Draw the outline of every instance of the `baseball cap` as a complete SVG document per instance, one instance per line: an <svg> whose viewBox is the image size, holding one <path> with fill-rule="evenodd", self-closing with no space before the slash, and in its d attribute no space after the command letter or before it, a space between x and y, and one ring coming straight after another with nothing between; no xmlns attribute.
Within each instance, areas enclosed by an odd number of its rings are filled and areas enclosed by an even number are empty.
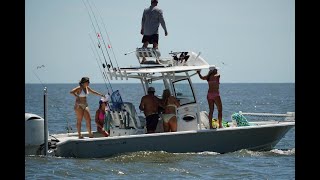
<svg viewBox="0 0 320 180"><path fill-rule="evenodd" d="M209 68L210 71L216 69L218 70L220 68L216 67L213 66Z"/></svg>
<svg viewBox="0 0 320 180"><path fill-rule="evenodd" d="M148 90L148 92L155 92L155 91L154 87L149 87Z"/></svg>
<svg viewBox="0 0 320 180"><path fill-rule="evenodd" d="M101 104L109 101L110 97L110 96L106 94L104 98L103 96L99 101L99 104Z"/></svg>

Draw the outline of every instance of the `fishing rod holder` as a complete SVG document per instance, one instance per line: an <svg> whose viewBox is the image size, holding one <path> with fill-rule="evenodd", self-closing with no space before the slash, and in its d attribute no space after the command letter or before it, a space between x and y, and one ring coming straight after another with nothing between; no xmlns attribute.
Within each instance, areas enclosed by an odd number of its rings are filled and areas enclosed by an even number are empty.
<svg viewBox="0 0 320 180"><path fill-rule="evenodd" d="M123 71L119 70L117 71L108 71L107 73L112 81L113 78L115 78L117 81L119 77L122 81L125 77L125 80L128 80L128 76L125 70Z"/></svg>

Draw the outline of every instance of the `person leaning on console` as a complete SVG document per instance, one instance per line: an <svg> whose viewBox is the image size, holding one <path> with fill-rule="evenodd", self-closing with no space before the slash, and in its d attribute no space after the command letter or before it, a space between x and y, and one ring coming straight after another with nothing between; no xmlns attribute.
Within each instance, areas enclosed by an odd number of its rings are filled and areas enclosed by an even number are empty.
<svg viewBox="0 0 320 180"><path fill-rule="evenodd" d="M140 110L143 111L146 118L147 133L155 133L156 128L159 120L159 116L158 111L160 103L160 99L154 95L155 91L154 87L149 87L148 90L148 94L142 97L141 100L139 107Z"/></svg>

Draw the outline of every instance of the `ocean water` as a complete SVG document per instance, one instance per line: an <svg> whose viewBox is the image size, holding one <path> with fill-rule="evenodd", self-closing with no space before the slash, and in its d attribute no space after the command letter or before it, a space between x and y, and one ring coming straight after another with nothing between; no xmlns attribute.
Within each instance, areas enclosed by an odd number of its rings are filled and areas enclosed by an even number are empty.
<svg viewBox="0 0 320 180"><path fill-rule="evenodd" d="M34 156L25 156L25 179L143 179L147 178L160 179L295 179L295 128L292 128L275 147L273 150L265 152L257 152L246 150L242 150L231 153L221 154L214 152L190 153L144 152L140 152L117 155L108 158L86 159ZM223 107L223 119L229 121L232 113L241 111L244 112L259 112L278 113L295 112L295 83L256 83L222 83L220 86L221 96ZM68 92L78 84L47 84L48 92L48 128L50 134L59 133L65 133L68 125L72 127L74 132L76 132L76 121L73 109L74 101L74 97ZM37 114L43 117L43 85L39 84L25 84L25 111L31 113ZM135 106L138 113L140 113L138 109L140 99L143 95L143 91L140 84L112 84L112 90L120 90L123 101L132 102ZM206 98L207 84L203 83L194 84L194 86L197 98L200 103L200 110L208 111L208 106ZM98 106L99 97L91 94L88 99L91 114L91 118L94 119L94 113ZM104 84L90 84L90 87L98 91L107 94L107 88L111 91L111 87ZM160 84L152 84L156 89L156 94L161 95L163 89ZM85 119L82 122L82 130L85 131ZM96 126L92 119L92 129L95 130ZM217 113L215 109L213 117L217 117Z"/></svg>

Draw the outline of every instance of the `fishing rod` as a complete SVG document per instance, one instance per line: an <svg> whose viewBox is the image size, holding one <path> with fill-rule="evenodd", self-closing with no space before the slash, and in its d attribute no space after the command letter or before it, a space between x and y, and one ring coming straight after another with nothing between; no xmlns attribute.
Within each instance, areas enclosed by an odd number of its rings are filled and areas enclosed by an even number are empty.
<svg viewBox="0 0 320 180"><path fill-rule="evenodd" d="M128 52L123 55L126 55L136 52L136 50L134 50L129 52Z"/></svg>
<svg viewBox="0 0 320 180"><path fill-rule="evenodd" d="M97 58L96 59L96 55L95 58L100 71L103 76L104 83L106 86L108 92L109 94L109 89L107 85L106 80L104 76L104 73L101 68ZM94 50L93 49L91 44L90 47L93 53L95 54Z"/></svg>
<svg viewBox="0 0 320 180"><path fill-rule="evenodd" d="M101 45L100 41L101 41L99 37L101 34L101 38L105 47L105 49L107 52L111 65L111 66L114 71L118 71L117 70L116 68L114 68L111 57L110 56L108 51L107 46L101 32L100 27L94 12L88 0L87 1L88 7L85 3L84 0L83 1L83 2L86 8L88 14L90 18L90 20L95 32L98 36L97 35L98 43L99 43L98 46L103 54L104 59L106 63L104 65L102 62L103 69L105 70L106 65L110 73L110 65L106 62L106 58L105 57L102 48L101 50ZM114 92L109 79L105 71L103 74L104 76L108 81L112 91L112 95ZM93 14L96 24L99 30L99 33L96 32L98 32L96 29L92 19L91 15L92 13ZM112 50L117 66L118 66L118 70L120 70L112 47L111 51ZM109 41L111 46L111 42L108 33L107 33L105 25L104 26L104 28L107 35ZM88 6L89 6L91 10L91 14L90 13L89 10ZM100 19L101 19L103 24L104 24L101 16L100 14ZM101 60L99 54L100 53L97 53L100 60ZM91 39L94 45L95 44L93 41L93 40L91 37ZM97 10L96 6L95 7Z"/></svg>
<svg viewBox="0 0 320 180"><path fill-rule="evenodd" d="M84 4L87 10L87 12L89 16L91 23L96 34L98 34L97 38L98 40L98 46L102 53L106 64L107 64L108 70L109 72L110 70L110 65L108 64L102 48L101 49L101 45L100 40L98 36L100 36L95 27L93 23L92 16L91 18L90 12L87 6L84 1L84 0L81 1L84 3ZM109 59L112 65L112 63L109 55Z"/></svg>
<svg viewBox="0 0 320 180"><path fill-rule="evenodd" d="M41 81L39 77L35 72L33 69L32 71L37 78L40 82L42 85L44 89L45 87L45 86L42 81ZM37 66L36 70L46 66L42 65L41 66Z"/></svg>
<svg viewBox="0 0 320 180"><path fill-rule="evenodd" d="M115 68L114 67L112 63L112 61L109 54L107 47L101 32L99 24L97 20L94 12L88 0L87 2L88 4L92 14L93 14L93 16L99 31L98 30L98 34L97 38L101 37L103 43L108 56L111 64L112 69L115 70L117 69Z"/></svg>
<svg viewBox="0 0 320 180"><path fill-rule="evenodd" d="M107 79L107 80L112 91L113 93L113 89L109 79L107 75L106 76L105 67L106 67L104 63L102 61L96 48L94 48L96 52L96 54L98 57L100 61L100 62L102 65L104 71L102 71L99 62L98 64L98 60L97 62L100 70L103 76L108 92L109 94L109 88L108 90L107 84L105 79ZM94 47L95 44L92 37L91 37L89 33L89 36L91 40L91 43L92 41ZM92 50L93 50L91 46L90 46ZM96 59L97 61L97 58Z"/></svg>
<svg viewBox="0 0 320 180"><path fill-rule="evenodd" d="M104 75L107 73L105 69L106 66L101 59L99 55L98 51L95 46L95 43L91 35L89 34L90 39L94 48L96 53L93 54L96 55L97 55L99 59L101 64L102 64L103 69L102 74L105 81L106 78L109 83L109 85L111 88L112 90L112 86L108 77L109 76ZM107 65L108 70L110 67L110 65ZM101 69L99 62L98 65L99 63L99 68Z"/></svg>
<svg viewBox="0 0 320 180"><path fill-rule="evenodd" d="M120 70L119 66L117 62L117 59L113 50L113 46L109 37L109 35L106 29L106 27L101 15L99 10L95 5L94 1L92 1L92 3L94 6L94 7L98 12L98 14L102 23L106 34L109 42L111 46L111 51L112 49L113 56L116 62L118 70Z"/></svg>
<svg viewBox="0 0 320 180"><path fill-rule="evenodd" d="M72 128L70 125L68 120L70 119L66 118L67 125L66 129L69 134L71 130L73 133L74 131L72 131ZM36 73L37 72L33 71L34 74L41 83L44 89L45 87L46 89L46 87L39 77ZM54 107L58 110L60 114L62 114L61 110L56 106L54 104L53 107ZM36 70L39 69L46 67L43 65L40 66L37 66ZM52 101L55 103L56 103L55 99L49 99ZM67 117L66 115L65 117Z"/></svg>

